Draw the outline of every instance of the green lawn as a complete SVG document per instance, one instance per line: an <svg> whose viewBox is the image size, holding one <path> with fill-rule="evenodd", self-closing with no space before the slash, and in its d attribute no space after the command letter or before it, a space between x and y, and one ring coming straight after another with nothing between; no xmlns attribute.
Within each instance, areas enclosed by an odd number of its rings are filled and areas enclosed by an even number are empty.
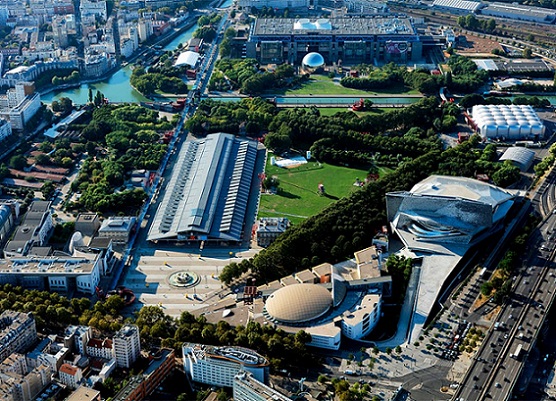
<svg viewBox="0 0 556 401"><path fill-rule="evenodd" d="M293 169L285 169L270 165L271 154L269 154L266 170L267 176L277 176L279 180L279 194L261 194L261 198L259 210L259 217L277 217L281 216L288 217L293 223L297 223L317 213L333 202L359 189L354 184L356 177L363 181L367 174L367 170L335 166L323 163L311 162ZM318 186L321 182L325 186L326 195L318 195ZM389 170L384 169L379 172L383 174Z"/></svg>
<svg viewBox="0 0 556 401"><path fill-rule="evenodd" d="M400 85L383 90L366 91L343 87L339 84L339 80L334 81L326 75L312 74L310 80L301 87L296 89L292 89L273 91L274 94L289 95L352 95L356 96L367 95L383 95L394 94L398 95L402 94L407 95L419 95L420 93L416 90L406 88L402 85Z"/></svg>

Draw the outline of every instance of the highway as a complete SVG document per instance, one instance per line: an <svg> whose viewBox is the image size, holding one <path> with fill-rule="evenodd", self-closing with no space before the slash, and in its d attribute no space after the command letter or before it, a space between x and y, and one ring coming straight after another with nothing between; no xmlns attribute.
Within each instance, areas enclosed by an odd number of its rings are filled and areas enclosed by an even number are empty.
<svg viewBox="0 0 556 401"><path fill-rule="evenodd" d="M514 278L513 293L509 300L502 308L494 324L498 323L500 330L492 329L487 333L470 369L452 399L459 401L469 401L491 399L502 401L510 399L516 382L522 370L528 353L533 347L540 329L543 325L546 311L550 308L554 297L553 287L556 282L556 266L554 262L556 255L554 243L556 224L556 216L551 213L532 234L528 246L528 257ZM520 344L523 352L517 357L512 356Z"/></svg>

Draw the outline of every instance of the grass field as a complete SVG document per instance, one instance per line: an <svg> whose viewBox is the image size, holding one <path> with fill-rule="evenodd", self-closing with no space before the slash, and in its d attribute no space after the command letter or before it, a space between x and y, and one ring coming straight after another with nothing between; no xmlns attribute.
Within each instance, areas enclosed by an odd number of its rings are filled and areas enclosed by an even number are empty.
<svg viewBox="0 0 556 401"><path fill-rule="evenodd" d="M279 181L279 194L262 194L259 210L259 217L287 217L295 224L317 213L333 202L348 195L359 188L353 185L357 177L362 181L367 175L367 170L336 166L311 162L293 169L286 169L270 165L271 154L269 154L266 170L266 176L276 176ZM326 195L318 195L318 186L321 182L325 186ZM381 175L389 170L380 170Z"/></svg>
<svg viewBox="0 0 556 401"><path fill-rule="evenodd" d="M409 90L402 85L382 90L367 91L348 88L341 86L338 81L334 81L326 75L312 74L310 80L301 87L296 89L288 89L285 91L278 91L272 92L277 94L292 95L337 95L369 95L406 94L404 95L421 94L416 90Z"/></svg>

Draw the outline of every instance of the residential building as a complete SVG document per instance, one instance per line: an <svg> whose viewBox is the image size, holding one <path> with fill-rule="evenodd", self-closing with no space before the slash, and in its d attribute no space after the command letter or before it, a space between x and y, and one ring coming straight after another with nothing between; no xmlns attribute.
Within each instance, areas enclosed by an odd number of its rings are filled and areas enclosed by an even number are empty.
<svg viewBox="0 0 556 401"><path fill-rule="evenodd" d="M139 40L141 43L147 41L154 33L153 25L152 24L152 20L149 18L140 18L138 22L138 32Z"/></svg>
<svg viewBox="0 0 556 401"><path fill-rule="evenodd" d="M17 352L23 352L33 345L37 338L37 334L35 320L31 313L16 312L8 310L0 314L0 361L4 361L10 354Z"/></svg>
<svg viewBox="0 0 556 401"><path fill-rule="evenodd" d="M23 130L28 122L36 113L42 105L39 92L32 95L27 97L19 104L8 112L7 114L13 129L18 130Z"/></svg>
<svg viewBox="0 0 556 401"><path fill-rule="evenodd" d="M106 359L112 359L114 356L113 345L113 341L109 339L99 340L101 339L91 338L88 342L86 348L86 353L88 356L101 358Z"/></svg>
<svg viewBox="0 0 556 401"><path fill-rule="evenodd" d="M0 399L3 401L31 401L35 400L37 395L47 386L51 383L52 371L49 366L39 366L21 374L16 372L0 373Z"/></svg>
<svg viewBox="0 0 556 401"><path fill-rule="evenodd" d="M175 367L175 355L174 350L163 348L149 355L150 360L149 365L142 374L132 377L128 383L113 399L113 401L142 401L156 390L164 380L168 377Z"/></svg>
<svg viewBox="0 0 556 401"><path fill-rule="evenodd" d="M119 244L126 244L128 241L136 222L136 217L132 216L124 216L120 217L112 217L103 221L98 231L98 237L103 238L110 238L114 243Z"/></svg>
<svg viewBox="0 0 556 401"><path fill-rule="evenodd" d="M12 134L12 125L9 121L2 118L0 118L0 142L1 142Z"/></svg>
<svg viewBox="0 0 556 401"><path fill-rule="evenodd" d="M66 328L64 335L64 346L69 348L75 352L82 355L86 355L87 345L92 337L92 330L90 326L79 326L71 325Z"/></svg>
<svg viewBox="0 0 556 401"><path fill-rule="evenodd" d="M381 305L382 297L378 294L366 294L358 306L350 310L343 313L341 322L342 332L346 337L353 339L359 339L363 338L371 332L375 327L381 315Z"/></svg>
<svg viewBox="0 0 556 401"><path fill-rule="evenodd" d="M251 373L256 380L264 383L268 382L269 370L269 361L261 355L252 350L240 347L226 346L219 347L194 343L184 343L183 348L184 371L192 381L220 387L233 387L234 377L241 371L245 371Z"/></svg>
<svg viewBox="0 0 556 401"><path fill-rule="evenodd" d="M255 379L251 373L242 371L235 376L233 383L233 397L234 401L291 401L291 399L261 382Z"/></svg>
<svg viewBox="0 0 556 401"><path fill-rule="evenodd" d="M130 368L139 357L141 352L139 329L136 325L125 325L122 329L117 332L112 339L113 343L113 348L116 361L118 367Z"/></svg>
<svg viewBox="0 0 556 401"><path fill-rule="evenodd" d="M102 400L100 391L98 391L88 387L80 386L65 399L65 401L100 401Z"/></svg>
<svg viewBox="0 0 556 401"><path fill-rule="evenodd" d="M82 17L94 16L99 18L104 21L106 21L108 16L107 15L107 4L106 0L81 0L80 5L80 11Z"/></svg>
<svg viewBox="0 0 556 401"><path fill-rule="evenodd" d="M281 217L277 218L260 218L258 224L256 233L257 239L257 245L263 247L267 247L279 237L290 225L290 221L286 218Z"/></svg>
<svg viewBox="0 0 556 401"><path fill-rule="evenodd" d="M14 223L14 218L11 211L10 207L7 205L0 205L0 246L3 246L8 239L12 232L13 227Z"/></svg>
<svg viewBox="0 0 556 401"><path fill-rule="evenodd" d="M83 378L83 372L79 367L71 365L67 363L63 363L58 372L60 381L67 386L73 389L77 388L81 382Z"/></svg>

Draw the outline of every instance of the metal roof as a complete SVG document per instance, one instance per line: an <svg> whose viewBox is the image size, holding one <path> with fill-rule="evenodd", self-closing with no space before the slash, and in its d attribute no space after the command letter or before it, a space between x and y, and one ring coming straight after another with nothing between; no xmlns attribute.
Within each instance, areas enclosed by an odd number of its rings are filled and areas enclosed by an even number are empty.
<svg viewBox="0 0 556 401"><path fill-rule="evenodd" d="M532 162L535 156L535 152L533 150L523 147L509 147L500 158L500 161L510 160L519 164L523 166L529 166Z"/></svg>
<svg viewBox="0 0 556 401"><path fill-rule="evenodd" d="M458 0L435 0L432 5L437 7L450 8L467 11L474 12L478 10L481 6L481 2L476 1Z"/></svg>
<svg viewBox="0 0 556 401"><path fill-rule="evenodd" d="M165 192L149 231L148 240L163 240L186 239L193 236L197 239L216 239L238 241L242 239L243 225L257 158L257 142L235 137L231 134L217 133L202 139L185 142L175 164Z"/></svg>
<svg viewBox="0 0 556 401"><path fill-rule="evenodd" d="M299 323L309 321L318 318L328 311L332 305L332 296L330 292L322 286L311 284L293 284L282 288L273 293L266 302L265 308L269 315L278 321L288 323Z"/></svg>

